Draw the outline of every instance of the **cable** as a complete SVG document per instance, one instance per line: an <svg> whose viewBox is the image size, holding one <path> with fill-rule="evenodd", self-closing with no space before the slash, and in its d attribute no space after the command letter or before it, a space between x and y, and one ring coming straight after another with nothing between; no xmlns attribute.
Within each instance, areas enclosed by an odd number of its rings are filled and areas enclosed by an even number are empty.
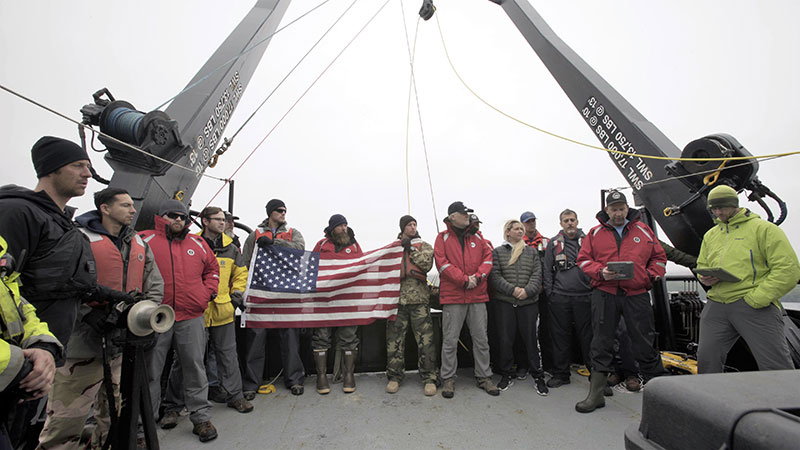
<svg viewBox="0 0 800 450"><path fill-rule="evenodd" d="M415 29L413 50L409 42L407 28L404 11L405 11L403 1L401 0L401 10L410 64L410 70L409 89L407 105L406 142L405 163L406 161L406 181L408 205L408 214L411 214L410 190L409 167L408 161L409 153L409 140L408 138L410 126L410 107L412 86L415 98L420 129L421 137L425 159L433 212L434 221L438 234L439 230L439 223L436 212L436 207L426 143L416 82L414 65L416 48L419 26L421 18L418 15Z"/></svg>
<svg viewBox="0 0 800 450"><path fill-rule="evenodd" d="M216 151L213 160L213 164L209 164L210 167L216 166L217 158L227 151L228 148L239 133L251 120L256 114L266 103L278 89L299 66L306 58L349 11L355 4L359 0L354 0L332 24L294 66L274 88L244 122L233 134L229 139L224 139L222 145Z"/></svg>
<svg viewBox="0 0 800 450"><path fill-rule="evenodd" d="M97 130L87 125L77 121L65 115L15 91L1 84L0 89L5 91L47 111L77 125L107 138L117 143L135 151L157 160L193 173L197 172L192 168L186 167L147 152L133 145L118 139L99 130ZM201 176L221 181L228 181L225 179L208 175L203 172Z"/></svg>
<svg viewBox="0 0 800 450"><path fill-rule="evenodd" d="M291 106L268 132L235 170L215 194L211 197L206 206L209 206L224 188L230 179L232 179L267 139L313 87L338 59L352 44L386 6L390 0L386 0L367 22L353 37L345 46L331 61L303 92Z"/></svg>
<svg viewBox="0 0 800 450"><path fill-rule="evenodd" d="M530 124L507 113L494 106L480 96L465 82L456 69L447 50L444 37L437 13L436 21L445 55L448 62L455 75L465 88L480 101L493 110L510 119L523 125L545 134L574 144L593 149L600 150L613 154L618 154L631 157L635 156L647 159L673 161L725 161L756 160L777 157L796 155L800 154L800 151L788 152L768 155L716 158L689 158L647 155L638 153L634 154L618 150L612 150L578 141L543 129Z"/></svg>
<svg viewBox="0 0 800 450"><path fill-rule="evenodd" d="M212 70L195 82L187 86L177 94L167 100L155 108L153 110L159 110L176 98L185 92L193 88L205 80L216 72L220 70L240 57L250 52L263 43L269 40L277 34L302 19L309 14L322 6L330 0L325 0L322 2L286 25L278 29L274 32L260 41L254 44L252 47L248 48Z"/></svg>

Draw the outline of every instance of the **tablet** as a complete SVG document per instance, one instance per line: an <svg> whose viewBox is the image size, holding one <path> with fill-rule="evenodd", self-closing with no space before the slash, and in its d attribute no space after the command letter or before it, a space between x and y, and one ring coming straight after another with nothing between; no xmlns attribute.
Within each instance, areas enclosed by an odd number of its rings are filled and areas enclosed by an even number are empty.
<svg viewBox="0 0 800 450"><path fill-rule="evenodd" d="M700 275L707 276L712 276L717 278L721 281L732 282L737 282L741 281L739 278L724 269L720 268L704 268L700 269L693 269L694 272Z"/></svg>
<svg viewBox="0 0 800 450"><path fill-rule="evenodd" d="M615 261L613 262L608 262L607 265L608 269L615 272L619 274L617 280L625 280L634 278L634 266L632 261Z"/></svg>

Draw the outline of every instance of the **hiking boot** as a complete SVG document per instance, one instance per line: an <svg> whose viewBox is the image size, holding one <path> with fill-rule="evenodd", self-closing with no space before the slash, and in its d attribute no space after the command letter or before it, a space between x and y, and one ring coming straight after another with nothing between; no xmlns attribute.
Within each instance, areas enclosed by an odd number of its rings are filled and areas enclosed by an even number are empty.
<svg viewBox="0 0 800 450"><path fill-rule="evenodd" d="M328 394L330 392L330 388L327 377L327 370L326 366L327 362L327 355L326 351L313 351L316 368L317 377L316 382L316 388L318 393L322 395Z"/></svg>
<svg viewBox="0 0 800 450"><path fill-rule="evenodd" d="M242 397L232 402L227 403L227 406L236 410L240 413L248 413L253 411L254 407L249 401Z"/></svg>
<svg viewBox="0 0 800 450"><path fill-rule="evenodd" d="M513 386L514 382L511 378L511 377L503 375L501 379L497 385L497 388L501 391L506 391L509 387Z"/></svg>
<svg viewBox="0 0 800 450"><path fill-rule="evenodd" d="M343 353L343 364L344 368L343 379L343 393L351 393L356 391L356 385L354 375L356 352L355 350L345 350Z"/></svg>
<svg viewBox="0 0 800 450"><path fill-rule="evenodd" d="M427 396L433 396L436 394L437 390L436 384L431 382L432 383L425 383L424 388L424 395Z"/></svg>
<svg viewBox="0 0 800 450"><path fill-rule="evenodd" d="M557 388L563 385L570 384L571 382L569 378L552 377L546 382L547 387L553 388Z"/></svg>
<svg viewBox="0 0 800 450"><path fill-rule="evenodd" d="M170 411L165 411L160 421L160 425L162 429L171 429L177 426L179 416L178 412L173 410L168 410Z"/></svg>
<svg viewBox="0 0 800 450"><path fill-rule="evenodd" d="M303 394L304 392L304 386L302 385L292 385L290 388L291 394L294 395L298 396Z"/></svg>
<svg viewBox="0 0 800 450"><path fill-rule="evenodd" d="M539 377L535 379L535 386L537 394L541 396L546 396L549 394L549 390L545 381L543 377Z"/></svg>
<svg viewBox="0 0 800 450"><path fill-rule="evenodd" d="M192 433L198 435L201 442L206 442L217 438L218 435L216 429L210 421L207 421L194 425Z"/></svg>
<svg viewBox="0 0 800 450"><path fill-rule="evenodd" d="M618 384L622 381L620 376L615 373L612 373L608 378L607 384L610 386L614 386Z"/></svg>
<svg viewBox="0 0 800 450"><path fill-rule="evenodd" d="M642 380L637 377L631 376L626 378L624 383L627 390L633 392L637 392L641 390L642 384Z"/></svg>
<svg viewBox="0 0 800 450"><path fill-rule="evenodd" d="M386 388L386 392L392 394L397 393L399 388L399 384L398 382L394 380L390 380L387 385Z"/></svg>
<svg viewBox="0 0 800 450"><path fill-rule="evenodd" d="M524 368L518 368L515 375L516 379L521 380L525 380L527 377L527 370Z"/></svg>
<svg viewBox="0 0 800 450"><path fill-rule="evenodd" d="M228 394L226 390L221 386L209 386L208 391L208 400L217 403L227 403Z"/></svg>
<svg viewBox="0 0 800 450"><path fill-rule="evenodd" d="M613 395L613 390L612 386L607 384L603 389L603 396L608 397L614 396Z"/></svg>
<svg viewBox="0 0 800 450"><path fill-rule="evenodd" d="M486 377L478 380L477 381L478 386L484 390L490 395L495 396L499 395L500 391L497 387L493 382L490 377Z"/></svg>
<svg viewBox="0 0 800 450"><path fill-rule="evenodd" d="M445 398L453 398L454 394L455 386L455 378L450 378L445 380L444 379L442 390L442 396Z"/></svg>
<svg viewBox="0 0 800 450"><path fill-rule="evenodd" d="M243 396L246 400L250 401L254 400L256 393L255 391L243 391Z"/></svg>
<svg viewBox="0 0 800 450"><path fill-rule="evenodd" d="M606 385L607 387L607 375L600 372L593 372L590 378L590 389L586 399L576 404L575 407L576 411L583 413L588 413L605 406L605 400L603 396L603 390Z"/></svg>

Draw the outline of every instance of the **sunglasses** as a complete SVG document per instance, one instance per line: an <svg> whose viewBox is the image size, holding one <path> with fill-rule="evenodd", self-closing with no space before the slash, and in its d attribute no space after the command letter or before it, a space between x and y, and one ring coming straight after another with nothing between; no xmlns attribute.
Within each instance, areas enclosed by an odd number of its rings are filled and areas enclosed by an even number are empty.
<svg viewBox="0 0 800 450"><path fill-rule="evenodd" d="M187 219L187 215L178 213L171 212L166 214L167 217L174 220L180 220L184 221Z"/></svg>
<svg viewBox="0 0 800 450"><path fill-rule="evenodd" d="M288 211L284 208L280 208L273 211L280 213L278 214L284 214Z"/></svg>

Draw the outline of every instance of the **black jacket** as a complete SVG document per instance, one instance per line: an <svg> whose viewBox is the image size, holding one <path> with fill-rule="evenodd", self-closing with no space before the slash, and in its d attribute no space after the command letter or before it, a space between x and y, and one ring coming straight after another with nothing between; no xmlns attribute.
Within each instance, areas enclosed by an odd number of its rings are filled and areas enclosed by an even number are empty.
<svg viewBox="0 0 800 450"><path fill-rule="evenodd" d="M9 247L8 252L17 260L17 269L21 274L21 294L36 307L38 317L49 325L51 331L66 348L81 301L96 285L96 273L90 245L86 236L78 230L72 220L75 209L70 207L62 212L45 191L36 192L16 185L0 186L0 233L6 240Z"/></svg>
<svg viewBox="0 0 800 450"><path fill-rule="evenodd" d="M577 256L580 250L580 241L585 235L580 228L575 239L570 239L561 232L550 240L546 248L543 265L544 271L543 284L545 293L549 296L554 293L566 296L581 296L591 294L591 281L586 275L576 264ZM555 259L556 244L563 239L563 253L566 258L564 267L559 267Z"/></svg>

